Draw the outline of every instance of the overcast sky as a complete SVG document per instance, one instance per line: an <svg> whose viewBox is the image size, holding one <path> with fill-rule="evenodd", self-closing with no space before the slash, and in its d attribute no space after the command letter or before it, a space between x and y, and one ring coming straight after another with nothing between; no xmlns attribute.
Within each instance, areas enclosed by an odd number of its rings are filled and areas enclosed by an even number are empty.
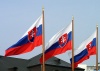
<svg viewBox="0 0 100 71"><path fill-rule="evenodd" d="M74 16L74 39L75 37L74 44L74 48L78 48L78 46L92 34L96 29L96 25L97 23L100 27L100 0L0 0L0 55L4 55L5 54L5 50L12 45L17 42L28 29L35 21L41 14L42 10L42 6L44 6L45 10L45 43L47 43L54 34L55 34L64 27L71 23L71 19L72 21L72 16ZM14 56L13 57L28 59L41 53L41 47L39 47L30 52L25 54ZM83 62L83 64L91 65L95 65L95 56L91 56L91 58L90 59ZM57 56L65 61L69 62L68 52L64 53L66 54L62 54ZM99 57L100 55L100 49L98 46L99 50ZM99 44L100 42L100 37L99 39ZM99 63L100 61L100 56L99 58ZM100 34L100 30L99 28L99 32ZM100 44L99 45L100 47Z"/></svg>

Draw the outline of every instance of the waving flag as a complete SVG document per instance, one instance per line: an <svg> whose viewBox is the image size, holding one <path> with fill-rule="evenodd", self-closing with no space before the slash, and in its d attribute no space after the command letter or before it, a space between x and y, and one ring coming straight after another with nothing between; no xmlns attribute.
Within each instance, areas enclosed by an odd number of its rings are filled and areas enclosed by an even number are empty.
<svg viewBox="0 0 100 71"><path fill-rule="evenodd" d="M54 56L65 52L68 50L71 50L72 48L72 22L68 27L63 29L52 37L51 39L47 44L45 52L45 59L44 57L45 61ZM42 56L40 59L40 63L42 63L43 59L42 61Z"/></svg>
<svg viewBox="0 0 100 71"><path fill-rule="evenodd" d="M42 16L40 16L35 22L27 31L20 39L19 41L10 47L5 51L5 56L16 55L28 52L32 51L35 47L40 46L42 43Z"/></svg>
<svg viewBox="0 0 100 71"><path fill-rule="evenodd" d="M89 59L89 58L91 55L95 55L96 53L96 30L91 36L80 45L78 49L74 51L74 63L75 69L77 67L79 63L81 63L86 60ZM70 54L70 60L72 64L72 55L70 51L69 56Z"/></svg>

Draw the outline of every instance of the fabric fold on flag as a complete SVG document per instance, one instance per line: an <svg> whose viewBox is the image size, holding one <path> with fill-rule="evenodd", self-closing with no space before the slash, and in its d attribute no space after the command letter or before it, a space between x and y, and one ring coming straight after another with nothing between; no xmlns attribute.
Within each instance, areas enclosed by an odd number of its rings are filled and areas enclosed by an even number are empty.
<svg viewBox="0 0 100 71"><path fill-rule="evenodd" d="M68 27L64 28L52 37L50 41L47 43L45 52L44 56L46 57L44 59L45 61L54 56L65 52L68 50L71 50L72 48L72 21L71 24L68 25ZM40 61L41 64L43 61L43 56L41 56Z"/></svg>
<svg viewBox="0 0 100 71"><path fill-rule="evenodd" d="M76 68L78 65L79 64L86 60L90 58L91 55L95 55L96 53L96 30L88 39L81 43L82 44L78 47L80 48L77 48L74 52L74 67ZM73 51L69 52L70 60L71 64L72 62L72 52Z"/></svg>
<svg viewBox="0 0 100 71"><path fill-rule="evenodd" d="M34 23L27 31L20 39L19 41L10 47L5 51L5 56L17 55L32 51L35 47L40 46L42 43L42 14Z"/></svg>

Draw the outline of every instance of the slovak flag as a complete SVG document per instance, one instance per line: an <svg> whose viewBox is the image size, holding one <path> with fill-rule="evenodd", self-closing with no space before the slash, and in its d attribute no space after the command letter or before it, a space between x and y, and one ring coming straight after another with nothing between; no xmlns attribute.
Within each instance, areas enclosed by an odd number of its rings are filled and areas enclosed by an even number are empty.
<svg viewBox="0 0 100 71"><path fill-rule="evenodd" d="M42 14L35 22L27 31L20 39L19 41L10 47L5 51L5 56L17 55L32 51L35 47L42 45Z"/></svg>
<svg viewBox="0 0 100 71"><path fill-rule="evenodd" d="M45 61L54 56L65 52L68 50L71 50L72 48L72 21L71 24L70 23L68 27L63 29L53 36L49 42L47 43L45 52L44 57L44 59ZM41 56L40 61L40 63L43 63L43 56Z"/></svg>
<svg viewBox="0 0 100 71"><path fill-rule="evenodd" d="M74 51L74 67L75 69L78 65L79 64L86 60L90 58L91 55L95 55L96 53L96 30L92 35L79 46L79 48ZM72 53L70 52L69 54L70 58L70 62L72 63Z"/></svg>

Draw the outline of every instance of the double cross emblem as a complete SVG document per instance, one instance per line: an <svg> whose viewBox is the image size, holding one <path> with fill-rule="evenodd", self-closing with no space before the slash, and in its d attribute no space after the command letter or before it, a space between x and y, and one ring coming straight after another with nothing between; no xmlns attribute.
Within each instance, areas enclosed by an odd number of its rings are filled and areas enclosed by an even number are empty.
<svg viewBox="0 0 100 71"><path fill-rule="evenodd" d="M92 42L91 42L86 46L89 51L91 48L91 46Z"/></svg>
<svg viewBox="0 0 100 71"><path fill-rule="evenodd" d="M29 31L28 34L28 38L29 42L33 42L36 35L37 31L36 27L35 27Z"/></svg>
<svg viewBox="0 0 100 71"><path fill-rule="evenodd" d="M59 43L60 47L62 47L66 45L68 38L67 34L68 33L64 34L59 38Z"/></svg>

